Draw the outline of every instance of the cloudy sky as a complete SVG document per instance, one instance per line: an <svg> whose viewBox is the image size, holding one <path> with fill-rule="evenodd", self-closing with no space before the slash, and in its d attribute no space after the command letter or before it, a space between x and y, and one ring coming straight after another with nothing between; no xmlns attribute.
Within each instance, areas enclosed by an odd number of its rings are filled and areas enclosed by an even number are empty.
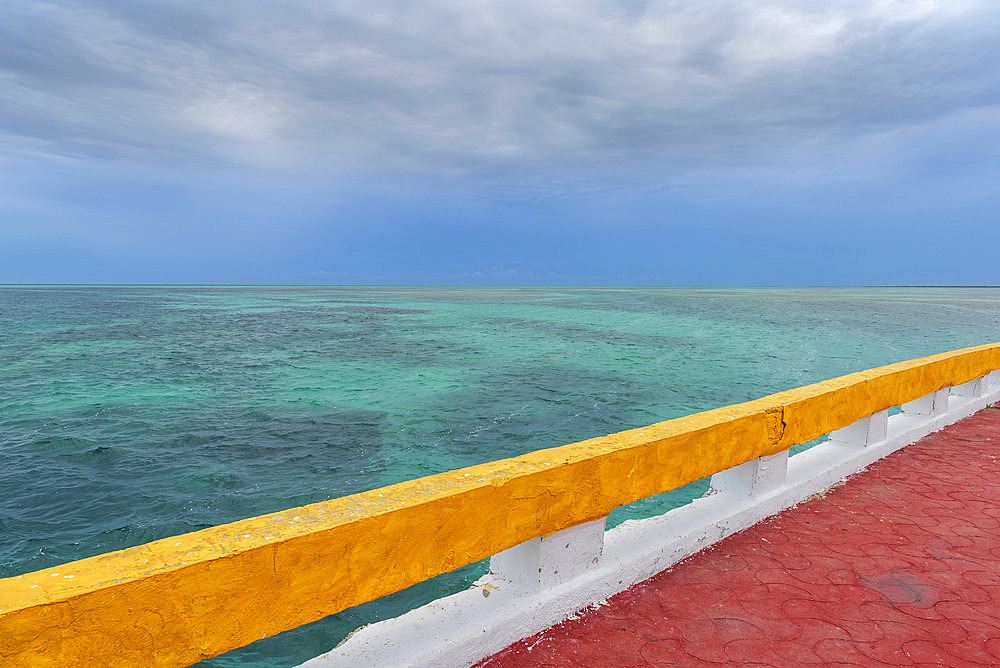
<svg viewBox="0 0 1000 668"><path fill-rule="evenodd" d="M645 284L730 285L999 284L1000 263L1000 4L989 0L716 0L325 2L91 0L87 2L0 0L0 282Z"/></svg>

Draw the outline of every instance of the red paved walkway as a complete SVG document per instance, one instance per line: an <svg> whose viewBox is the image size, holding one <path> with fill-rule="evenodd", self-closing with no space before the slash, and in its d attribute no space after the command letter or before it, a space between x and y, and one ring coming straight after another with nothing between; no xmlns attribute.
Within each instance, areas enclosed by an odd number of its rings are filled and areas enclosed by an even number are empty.
<svg viewBox="0 0 1000 668"><path fill-rule="evenodd" d="M877 666L882 665L985 666L1000 663L1000 410L985 410L886 458L820 498L808 501L737 535L616 596L605 605L516 644L480 664L492 668L526 666L629 666L737 663L788 666L808 664Z"/></svg>

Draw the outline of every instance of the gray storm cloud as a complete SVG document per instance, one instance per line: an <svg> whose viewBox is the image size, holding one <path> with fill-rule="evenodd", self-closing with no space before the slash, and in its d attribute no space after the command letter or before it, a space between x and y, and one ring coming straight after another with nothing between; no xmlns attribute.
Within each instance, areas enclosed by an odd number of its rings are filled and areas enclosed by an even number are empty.
<svg viewBox="0 0 1000 668"><path fill-rule="evenodd" d="M304 3L0 2L0 139L10 152L145 162L207 161L279 168L296 164L348 169L358 166L465 168L598 161L631 161L692 165L737 163L802 142L853 140L888 129L928 122L1000 104L1000 14L991 3L918 1L708 2L538 2Z"/></svg>

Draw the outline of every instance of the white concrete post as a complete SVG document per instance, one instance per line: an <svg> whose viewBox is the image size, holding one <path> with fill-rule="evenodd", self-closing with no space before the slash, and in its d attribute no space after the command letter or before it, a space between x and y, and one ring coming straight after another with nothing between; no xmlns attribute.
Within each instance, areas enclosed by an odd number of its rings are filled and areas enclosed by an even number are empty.
<svg viewBox="0 0 1000 668"><path fill-rule="evenodd" d="M571 579L589 568L598 566L603 551L606 517L567 528L550 535L538 537L503 551L490 558L490 573L514 584L532 591L539 591L553 587Z"/></svg>
<svg viewBox="0 0 1000 668"><path fill-rule="evenodd" d="M829 441L864 447L883 441L887 438L888 410L882 410L868 417L863 418L848 426L830 433Z"/></svg>
<svg viewBox="0 0 1000 668"><path fill-rule="evenodd" d="M982 397L987 393L989 384L989 375L952 387L951 393L958 396L973 398Z"/></svg>
<svg viewBox="0 0 1000 668"><path fill-rule="evenodd" d="M930 393L913 401L902 404L901 409L904 414L935 417L946 413L948 409L948 405L949 387Z"/></svg>
<svg viewBox="0 0 1000 668"><path fill-rule="evenodd" d="M721 493L729 493L748 496L764 494L783 485L786 480L789 452L786 450L774 455L760 457L717 473L712 476L710 486L711 491Z"/></svg>
<svg viewBox="0 0 1000 668"><path fill-rule="evenodd" d="M947 388L905 406L910 416L896 415L886 420L882 411L830 435L833 441L860 443L863 436L866 447L815 447L790 458L788 452L761 458L713 475L711 486L716 493L658 517L627 522L605 533L602 519L529 541L492 557L491 572L473 587L395 618L361 628L334 650L303 665L309 668L353 668L357 666L411 666L423 668L470 665L514 642L564 620L570 614L644 580L713 543L796 504L945 425L950 424L1000 400L1000 370L988 379L992 390L984 396L947 401ZM877 440L884 420L890 424L889 437ZM940 417L929 415L950 405L950 409Z"/></svg>

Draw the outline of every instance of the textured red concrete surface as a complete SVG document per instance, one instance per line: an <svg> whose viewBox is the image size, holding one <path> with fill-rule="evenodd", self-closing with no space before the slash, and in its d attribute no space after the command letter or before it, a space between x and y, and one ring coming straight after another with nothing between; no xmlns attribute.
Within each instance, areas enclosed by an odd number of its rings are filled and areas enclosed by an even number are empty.
<svg viewBox="0 0 1000 668"><path fill-rule="evenodd" d="M988 409L930 436L881 461L820 498L813 499L730 538L611 599L606 604L516 644L478 665L486 667L695 665L725 663L794 666L809 664L876 666L883 665L985 666L1000 663L1000 410Z"/></svg>

